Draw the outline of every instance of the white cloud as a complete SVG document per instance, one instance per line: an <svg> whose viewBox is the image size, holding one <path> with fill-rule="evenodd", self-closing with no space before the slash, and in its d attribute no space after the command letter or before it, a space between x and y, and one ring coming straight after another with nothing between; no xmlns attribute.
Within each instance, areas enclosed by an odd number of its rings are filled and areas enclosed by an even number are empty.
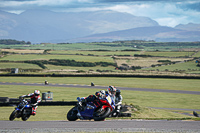
<svg viewBox="0 0 200 133"><path fill-rule="evenodd" d="M142 16L149 17L154 20L158 22L160 25L164 26L168 26L173 27L181 23L182 24L186 24L191 22L195 23L199 23L200 22L200 18L197 16L200 16L200 13L194 10L186 10L182 9L177 6L176 7L176 3L156 2L158 3L154 3L136 4L131 4L115 5L108 8L106 9L108 9L120 12L126 12L136 16Z"/></svg>

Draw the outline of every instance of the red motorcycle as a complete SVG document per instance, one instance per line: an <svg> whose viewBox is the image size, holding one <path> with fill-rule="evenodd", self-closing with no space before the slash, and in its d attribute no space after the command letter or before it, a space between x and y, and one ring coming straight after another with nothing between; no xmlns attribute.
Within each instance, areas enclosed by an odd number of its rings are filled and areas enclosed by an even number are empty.
<svg viewBox="0 0 200 133"><path fill-rule="evenodd" d="M112 111L114 110L115 106L110 104L112 103L112 99L109 97L104 98L106 99L98 99L97 101L93 102L87 102L85 106L84 107L79 104L80 103L82 99L79 97L76 99L78 100L78 104L70 110L67 114L67 119L70 121L76 121L78 119L85 120L89 120L94 119L96 121L101 121L105 120L105 118L109 116Z"/></svg>

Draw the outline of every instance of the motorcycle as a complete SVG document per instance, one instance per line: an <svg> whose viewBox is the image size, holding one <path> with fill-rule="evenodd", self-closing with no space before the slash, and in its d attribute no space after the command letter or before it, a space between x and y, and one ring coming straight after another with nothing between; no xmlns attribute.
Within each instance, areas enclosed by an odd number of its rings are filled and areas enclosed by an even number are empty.
<svg viewBox="0 0 200 133"><path fill-rule="evenodd" d="M45 85L48 85L49 84L48 81L45 81Z"/></svg>
<svg viewBox="0 0 200 133"><path fill-rule="evenodd" d="M29 118L32 112L32 108L28 101L26 99L22 98L20 98L20 102L21 101L17 106L15 109L11 114L9 118L10 121L12 121L16 118L20 118L20 116L22 120L25 121Z"/></svg>
<svg viewBox="0 0 200 133"><path fill-rule="evenodd" d="M80 97L77 97L78 104L70 110L67 114L67 119L70 121L76 121L77 119L84 120L89 120L94 119L94 121L101 121L105 120L105 118L109 116L112 111L115 108L114 105L111 105L112 99L109 97L104 98L106 99L98 99L99 104L100 102L99 106L98 106L92 102L87 102L85 106L84 107L79 104L82 100Z"/></svg>

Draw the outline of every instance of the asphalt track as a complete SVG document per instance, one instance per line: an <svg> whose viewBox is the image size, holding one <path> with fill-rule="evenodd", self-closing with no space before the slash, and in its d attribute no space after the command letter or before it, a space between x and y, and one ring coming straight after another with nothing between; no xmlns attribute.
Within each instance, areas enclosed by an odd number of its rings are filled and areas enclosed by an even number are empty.
<svg viewBox="0 0 200 133"><path fill-rule="evenodd" d="M0 121L0 132L4 133L25 132L40 132L44 133L49 132L47 133L60 132L112 132L151 132L155 133L158 132L162 132L163 133L168 132L173 133L171 132L179 133L177 132L184 133L189 132L195 133L199 133L200 131L200 121L177 121L157 120L105 120L107 121L102 121L98 122L94 121L76 121L72 122L68 121L25 121L27 122L21 121Z"/></svg>

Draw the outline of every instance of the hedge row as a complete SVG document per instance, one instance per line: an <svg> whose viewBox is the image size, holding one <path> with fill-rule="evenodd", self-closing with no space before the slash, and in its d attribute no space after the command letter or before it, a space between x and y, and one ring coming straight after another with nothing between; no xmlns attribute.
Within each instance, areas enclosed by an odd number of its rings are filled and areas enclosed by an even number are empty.
<svg viewBox="0 0 200 133"><path fill-rule="evenodd" d="M95 63L89 62L78 62L74 60L71 60L67 59L69 60L57 59L50 59L49 61L45 60L43 60L37 61L39 60L24 61L24 63L28 63L35 64L39 66L44 69L46 68L45 64L48 64L62 66L69 66L84 67L94 67L98 65L99 65L103 67L112 66L116 67L117 65L116 63L104 62L93 62Z"/></svg>

